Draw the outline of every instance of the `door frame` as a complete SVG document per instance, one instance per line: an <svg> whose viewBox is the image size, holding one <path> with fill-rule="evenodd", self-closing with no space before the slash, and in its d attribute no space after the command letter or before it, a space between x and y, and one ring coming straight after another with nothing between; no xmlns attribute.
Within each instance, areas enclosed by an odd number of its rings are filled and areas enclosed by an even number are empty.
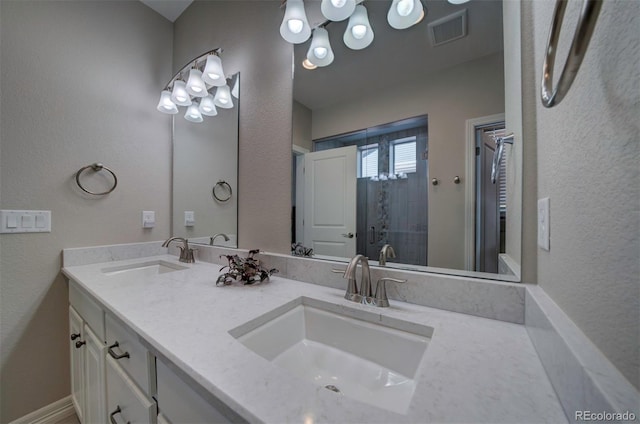
<svg viewBox="0 0 640 424"><path fill-rule="evenodd" d="M497 122L505 121L505 113L490 115L466 120L466 144L465 173L466 177L465 188L465 246L464 250L465 266L465 270L473 271L475 256L475 198L476 176L476 129Z"/></svg>

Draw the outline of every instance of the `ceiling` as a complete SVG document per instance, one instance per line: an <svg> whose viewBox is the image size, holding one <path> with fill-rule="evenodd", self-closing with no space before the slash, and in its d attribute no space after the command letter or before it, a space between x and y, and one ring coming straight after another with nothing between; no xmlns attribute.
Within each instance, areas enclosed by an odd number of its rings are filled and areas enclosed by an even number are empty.
<svg viewBox="0 0 640 424"><path fill-rule="evenodd" d="M364 2L375 37L371 45L362 50L355 51L346 47L342 39L348 21L332 22L326 27L335 57L334 62L328 66L311 70L304 69L301 64L309 48L311 40L294 46L295 58L294 99L312 110L323 108L355 98L371 90L427 77L431 74L503 50L502 13L502 2L498 0L474 0L461 5L453 5L444 0L422 0L428 13L421 22L406 30L394 30L387 22L387 14L391 0L385 1L369 0ZM427 27L428 23L449 15L462 9L467 9L467 36L463 38L435 47L431 45ZM320 1L305 0L305 8L311 28L325 21L320 11Z"/></svg>
<svg viewBox="0 0 640 424"><path fill-rule="evenodd" d="M194 0L139 0L144 4L151 8L169 20L169 21L174 22L182 13Z"/></svg>

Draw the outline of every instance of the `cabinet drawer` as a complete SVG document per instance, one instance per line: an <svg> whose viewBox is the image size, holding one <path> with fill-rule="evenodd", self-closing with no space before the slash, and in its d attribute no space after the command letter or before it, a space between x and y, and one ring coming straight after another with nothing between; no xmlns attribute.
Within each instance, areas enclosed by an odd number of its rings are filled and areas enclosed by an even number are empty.
<svg viewBox="0 0 640 424"><path fill-rule="evenodd" d="M107 412L112 422L119 423L147 423L156 424L157 418L157 408L155 403L142 393L138 387L133 383L115 360L107 355Z"/></svg>
<svg viewBox="0 0 640 424"><path fill-rule="evenodd" d="M106 314L106 323L107 345L109 349L109 354L114 360L118 355L122 356L116 361L130 377L142 390L149 397L155 394L155 359L139 341L138 336L126 328L111 316ZM118 346L114 346L117 342Z"/></svg>
<svg viewBox="0 0 640 424"><path fill-rule="evenodd" d="M158 407L164 417L174 424L201 423L218 423L247 422L227 406L215 398L210 402L206 400L186 383L158 358L156 362L157 368L157 393Z"/></svg>
<svg viewBox="0 0 640 424"><path fill-rule="evenodd" d="M70 279L69 286L69 302L93 331L98 338L104 342L106 340L105 333L104 312L100 306L92 300L89 296L79 289L74 281Z"/></svg>

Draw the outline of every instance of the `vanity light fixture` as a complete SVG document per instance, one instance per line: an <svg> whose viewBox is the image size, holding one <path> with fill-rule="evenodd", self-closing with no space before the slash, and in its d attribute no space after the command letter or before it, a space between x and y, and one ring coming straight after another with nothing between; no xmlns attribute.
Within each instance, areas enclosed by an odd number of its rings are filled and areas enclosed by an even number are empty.
<svg viewBox="0 0 640 424"><path fill-rule="evenodd" d="M228 85L224 85L217 88L216 93L214 97L214 104L219 107L229 109L233 107L233 102L231 96L231 91Z"/></svg>
<svg viewBox="0 0 640 424"><path fill-rule="evenodd" d="M302 63L302 65L305 69L312 70L317 69L318 67L318 66L314 64L307 58L305 58Z"/></svg>
<svg viewBox="0 0 640 424"><path fill-rule="evenodd" d="M396 29L406 29L420 22L425 17L425 12L421 0L393 0L392 4L390 7L387 17L388 22L390 26Z"/></svg>
<svg viewBox="0 0 640 424"><path fill-rule="evenodd" d="M370 24L366 7L360 4L356 6L354 13L351 16L344 34L343 39L346 46L354 50L360 50L365 48L370 45L374 38L374 34Z"/></svg>
<svg viewBox="0 0 640 424"><path fill-rule="evenodd" d="M191 122L198 123L202 122L203 118L198 106L197 102L193 102L187 109L185 115L184 114L185 119Z"/></svg>
<svg viewBox="0 0 640 424"><path fill-rule="evenodd" d="M204 81L208 84L214 86L218 86L225 85L226 83L220 57L216 53L212 53L208 55L202 76Z"/></svg>
<svg viewBox="0 0 640 424"><path fill-rule="evenodd" d="M467 3L470 0L448 0L448 2L455 5Z"/></svg>
<svg viewBox="0 0 640 424"><path fill-rule="evenodd" d="M171 100L178 106L188 106L192 104L191 98L189 94L186 89L186 85L184 81L180 80L176 80L173 85L173 88L171 96Z"/></svg>
<svg viewBox="0 0 640 424"><path fill-rule="evenodd" d="M327 30L323 27L318 27L313 32L313 36L311 44L307 54L307 60L313 65L320 67L327 66L333 62L334 58L334 54L331 47Z"/></svg>
<svg viewBox="0 0 640 424"><path fill-rule="evenodd" d="M186 84L186 89L188 93L192 96L197 97L202 97L206 96L207 92L206 86L202 78L202 72L196 68L192 68L189 72L189 77Z"/></svg>
<svg viewBox="0 0 640 424"><path fill-rule="evenodd" d="M333 21L342 21L350 17L354 11L356 4L356 0L322 0L321 7L322 13L326 19Z"/></svg>
<svg viewBox="0 0 640 424"><path fill-rule="evenodd" d="M281 36L288 42L294 44L299 44L308 40L311 34L311 30L305 12L303 0L287 0L285 14L280 29Z"/></svg>
<svg viewBox="0 0 640 424"><path fill-rule="evenodd" d="M227 84L227 80L224 74L220 57L222 49L218 48L207 52L192 60L173 76L161 93L160 101L157 106L158 111L168 114L178 114L178 106L188 106L184 116L187 121L198 123L203 121L203 115L215 117L218 113L216 106L228 109L234 106L232 95L238 98L239 92L239 76L234 80L234 93ZM213 87L217 87L215 97L208 91ZM189 75L185 84L184 75Z"/></svg>
<svg viewBox="0 0 640 424"><path fill-rule="evenodd" d="M200 100L199 109L202 114L208 116L216 116L218 112L215 105L213 96L210 94L207 95Z"/></svg>
<svg viewBox="0 0 640 424"><path fill-rule="evenodd" d="M171 99L171 92L168 90L162 90L161 97L157 107L158 111L169 114L178 114L178 109L175 103Z"/></svg>

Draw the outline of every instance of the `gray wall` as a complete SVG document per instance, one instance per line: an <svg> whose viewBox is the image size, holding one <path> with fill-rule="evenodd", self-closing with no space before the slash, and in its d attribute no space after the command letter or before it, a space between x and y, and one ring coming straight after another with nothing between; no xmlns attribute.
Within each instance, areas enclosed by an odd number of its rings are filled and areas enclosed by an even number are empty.
<svg viewBox="0 0 640 424"><path fill-rule="evenodd" d="M239 194L239 247L249 249L257 248L287 254L290 250L291 211L292 75L292 47L279 36L278 29L282 20L282 11L274 1L197 1L190 6L175 23L173 66L176 71L185 63L203 52L216 47L223 47L222 60L226 74L241 72L241 99L239 139Z"/></svg>
<svg viewBox="0 0 640 424"><path fill-rule="evenodd" d="M0 268L1 372L0 422L8 422L70 394L67 283L60 273L62 248L166 239L169 233L171 172L170 118L155 111L160 90L171 72L172 28L169 22L139 2L1 1L0 6L1 22L0 139L1 209L39 209L52 211L52 232L40 234L0 234L1 264ZM103 162L117 173L119 185L111 195L97 198L86 196L75 186L74 175L79 168L97 161ZM152 230L141 229L141 210L156 210L157 226ZM85 184L99 184L88 176Z"/></svg>
<svg viewBox="0 0 640 424"><path fill-rule="evenodd" d="M538 198L550 197L551 251L538 250L538 283L636 388L640 388L640 175L640 93L638 75L640 67L640 1L606 1L603 5L590 46L572 89L561 104L551 109L546 109L537 101L537 128ZM534 32L524 39L534 41L536 81L540 81L542 60L555 1L548 0L528 3L526 20L532 20ZM578 9L567 10L566 28L574 28ZM559 48L558 63L563 63L567 48L566 43ZM563 38L570 41L571 31Z"/></svg>

